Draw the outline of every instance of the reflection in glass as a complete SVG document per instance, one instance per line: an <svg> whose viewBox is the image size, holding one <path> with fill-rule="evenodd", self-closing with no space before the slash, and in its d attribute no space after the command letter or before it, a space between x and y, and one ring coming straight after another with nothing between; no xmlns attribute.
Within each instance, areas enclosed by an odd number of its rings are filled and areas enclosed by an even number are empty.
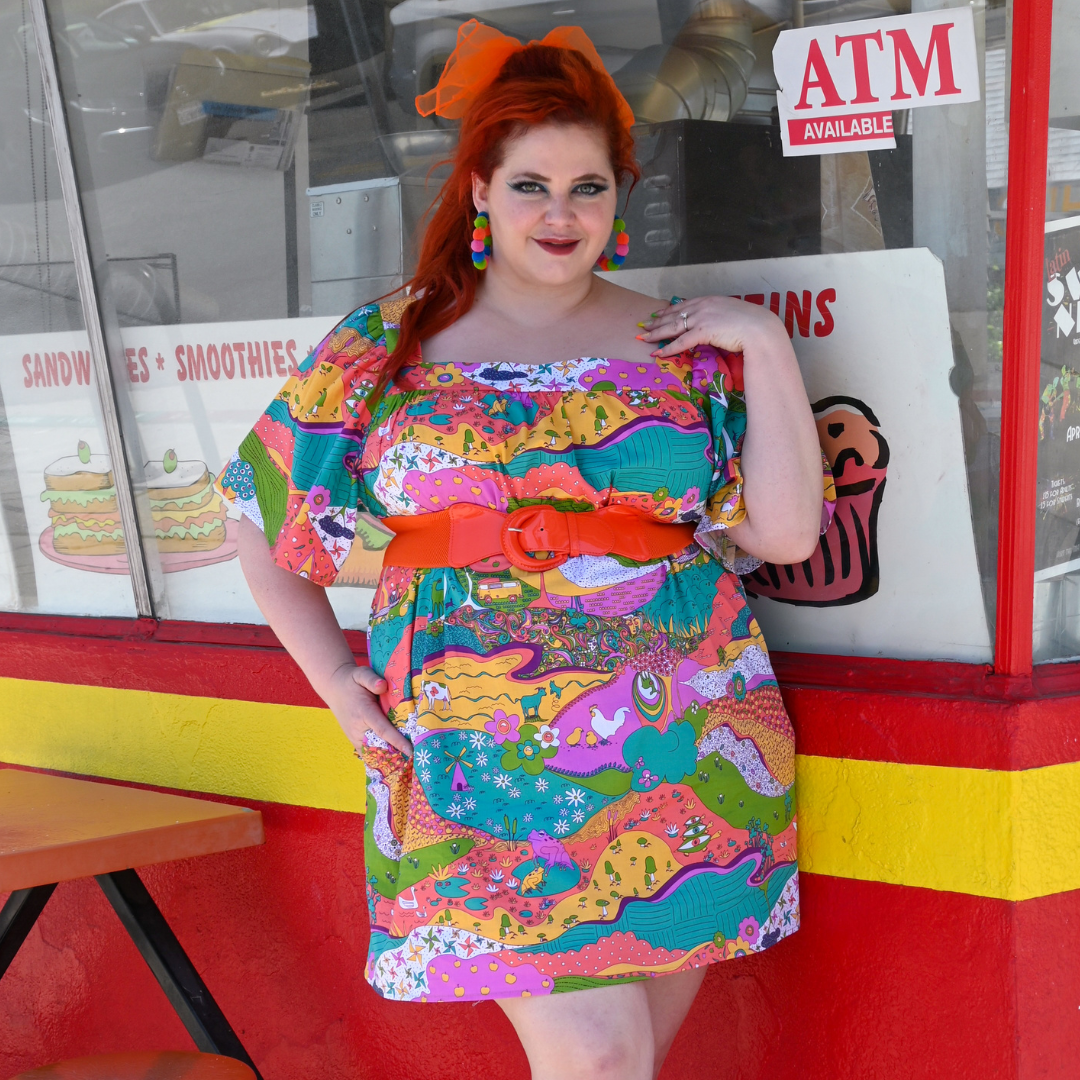
<svg viewBox="0 0 1080 1080"><path fill-rule="evenodd" d="M0 12L0 139L4 148L0 168L0 609L78 615L134 615L134 608L115 493L113 465L107 453L87 339L83 325L69 237L32 29L25 3L7 3ZM92 51L97 43L92 33L78 26L69 30L70 47ZM141 270L125 266L117 278L135 283ZM127 307L138 304L137 290L121 289Z"/></svg>

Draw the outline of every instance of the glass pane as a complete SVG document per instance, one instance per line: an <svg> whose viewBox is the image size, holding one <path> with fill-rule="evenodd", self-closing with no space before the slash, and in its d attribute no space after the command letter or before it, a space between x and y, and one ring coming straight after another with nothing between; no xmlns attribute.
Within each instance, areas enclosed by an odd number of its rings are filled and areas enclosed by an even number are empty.
<svg viewBox="0 0 1080 1080"><path fill-rule="evenodd" d="M236 523L210 481L295 366L337 320L328 314L313 318L306 219L298 226L298 206L307 214L309 113L340 109L345 119L370 110L358 61L372 57L355 49L334 3L323 21L312 5L258 0L123 0L116 4L52 3L49 8L70 116L77 170L89 222L95 263L111 274L102 300L122 355L112 357L125 400L121 413L136 464L132 482L154 531L163 585L156 607L163 618L261 622L236 561ZM341 588L332 597L345 626L362 625L370 597L364 590Z"/></svg>
<svg viewBox="0 0 1080 1080"><path fill-rule="evenodd" d="M26 4L9 0L0 5L0 79L4 80L0 101L0 401L0 609L74 615L133 616L134 607L113 483L113 464L107 452L95 379L84 329L53 145L44 102L36 49Z"/></svg>
<svg viewBox="0 0 1080 1080"><path fill-rule="evenodd" d="M74 0L49 0L76 137L80 178L94 228L97 260L128 258L148 268L139 309L116 288L109 300L125 346L132 432L144 473L134 479L159 518L167 614L175 618L257 620L233 556L235 526L223 507L194 497L189 519L168 518L173 455L184 487L202 489L296 363L343 314L398 287L413 267L418 226L445 173L433 168L455 146L455 124L418 117L413 99L434 86L464 21L473 16L523 40L541 38L556 24L582 25L635 111L643 181L629 194L627 283L669 295L690 265L689 288L721 288L774 308L788 326L809 377L820 353L833 371L814 391L825 450L842 461L875 450L844 494L847 533L830 535L808 567L764 567L745 582L770 640L778 648L988 660L992 635L1005 188L1006 7L998 2L969 4L974 14L983 100L893 113L897 149L786 158L781 149L772 49L784 29L891 17L912 11L906 0L589 0L574 5L367 0L345 6L333 0L126 0L90 10ZM330 593L346 625L363 625L371 593L348 585ZM900 308L927 322L907 283L918 279L935 315L917 343L896 320ZM947 566L919 537L943 523L951 530ZM850 390L873 363L885 372L876 390ZM904 412L884 385L908 370ZM944 607L941 598L961 589L967 600ZM940 610L933 633L927 638L925 612ZM883 336L899 351L890 360L879 346ZM854 297L869 289L861 314Z"/></svg>
<svg viewBox="0 0 1080 1080"><path fill-rule="evenodd" d="M844 466L837 526L823 537L819 552L802 567L763 567L743 579L756 614L772 646L800 651L990 660L994 618L1007 140L1005 105L1008 12L1005 5L804 0L779 10L763 5L687 4L681 23L661 20L662 46L633 55L614 75L648 125L640 130L644 183L634 193L626 216L634 242L626 266L663 266L656 295L702 291L702 282L770 306L783 317L798 352L827 455ZM982 100L892 112L896 149L784 158L780 144L771 53L780 31L862 21L861 33L875 33L878 19L954 6L972 9ZM724 71L732 94L701 106L702 120L687 115L688 90L701 67L703 27L725 46ZM724 270L672 272L681 263L722 264ZM826 256L786 263L782 256ZM753 64L736 42L753 46ZM941 261L917 262L921 250ZM905 317L894 321L896 305L905 305Z"/></svg>
<svg viewBox="0 0 1080 1080"><path fill-rule="evenodd" d="M1054 3L1046 219L1046 251L1039 432L1039 452L1033 652L1036 662L1080 657L1080 325L1080 85L1075 59L1080 42L1080 1L1058 0Z"/></svg>

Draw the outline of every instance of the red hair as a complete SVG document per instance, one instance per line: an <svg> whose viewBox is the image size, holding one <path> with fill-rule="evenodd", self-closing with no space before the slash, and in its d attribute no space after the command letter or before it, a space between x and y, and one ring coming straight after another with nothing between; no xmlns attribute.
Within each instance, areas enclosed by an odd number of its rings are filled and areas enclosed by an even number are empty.
<svg viewBox="0 0 1080 1080"><path fill-rule="evenodd" d="M640 178L632 137L619 112L625 108L609 77L594 68L580 51L533 43L509 56L493 82L479 93L463 120L452 172L443 187L423 239L416 273L408 284L417 299L404 310L398 340L385 374L387 378L416 355L421 342L451 325L469 311L474 303L479 274L472 261L470 244L476 213L472 200L472 175L487 183L501 162L506 142L531 127L544 124L584 125L605 135L617 184Z"/></svg>

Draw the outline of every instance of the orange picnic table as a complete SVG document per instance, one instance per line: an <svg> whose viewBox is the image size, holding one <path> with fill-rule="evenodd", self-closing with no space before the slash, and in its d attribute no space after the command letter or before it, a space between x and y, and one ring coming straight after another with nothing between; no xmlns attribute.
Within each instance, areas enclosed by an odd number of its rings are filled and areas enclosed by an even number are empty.
<svg viewBox="0 0 1080 1080"><path fill-rule="evenodd" d="M128 787L0 767L0 892L12 893L0 912L0 975L1 979L60 881L94 875L200 1051L234 1057L256 1068L137 874L136 867L261 844L264 839L261 814L246 808Z"/></svg>

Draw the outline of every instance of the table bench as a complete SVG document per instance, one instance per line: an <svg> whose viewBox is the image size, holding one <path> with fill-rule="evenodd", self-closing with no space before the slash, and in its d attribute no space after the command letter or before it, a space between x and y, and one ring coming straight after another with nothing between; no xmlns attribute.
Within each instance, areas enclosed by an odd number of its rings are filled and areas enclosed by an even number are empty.
<svg viewBox="0 0 1080 1080"><path fill-rule="evenodd" d="M0 976L1 980L59 882L93 875L200 1051L238 1059L260 1074L135 871L137 867L261 844L264 838L261 814L243 807L94 781L0 767L0 892L12 893L0 911Z"/></svg>

